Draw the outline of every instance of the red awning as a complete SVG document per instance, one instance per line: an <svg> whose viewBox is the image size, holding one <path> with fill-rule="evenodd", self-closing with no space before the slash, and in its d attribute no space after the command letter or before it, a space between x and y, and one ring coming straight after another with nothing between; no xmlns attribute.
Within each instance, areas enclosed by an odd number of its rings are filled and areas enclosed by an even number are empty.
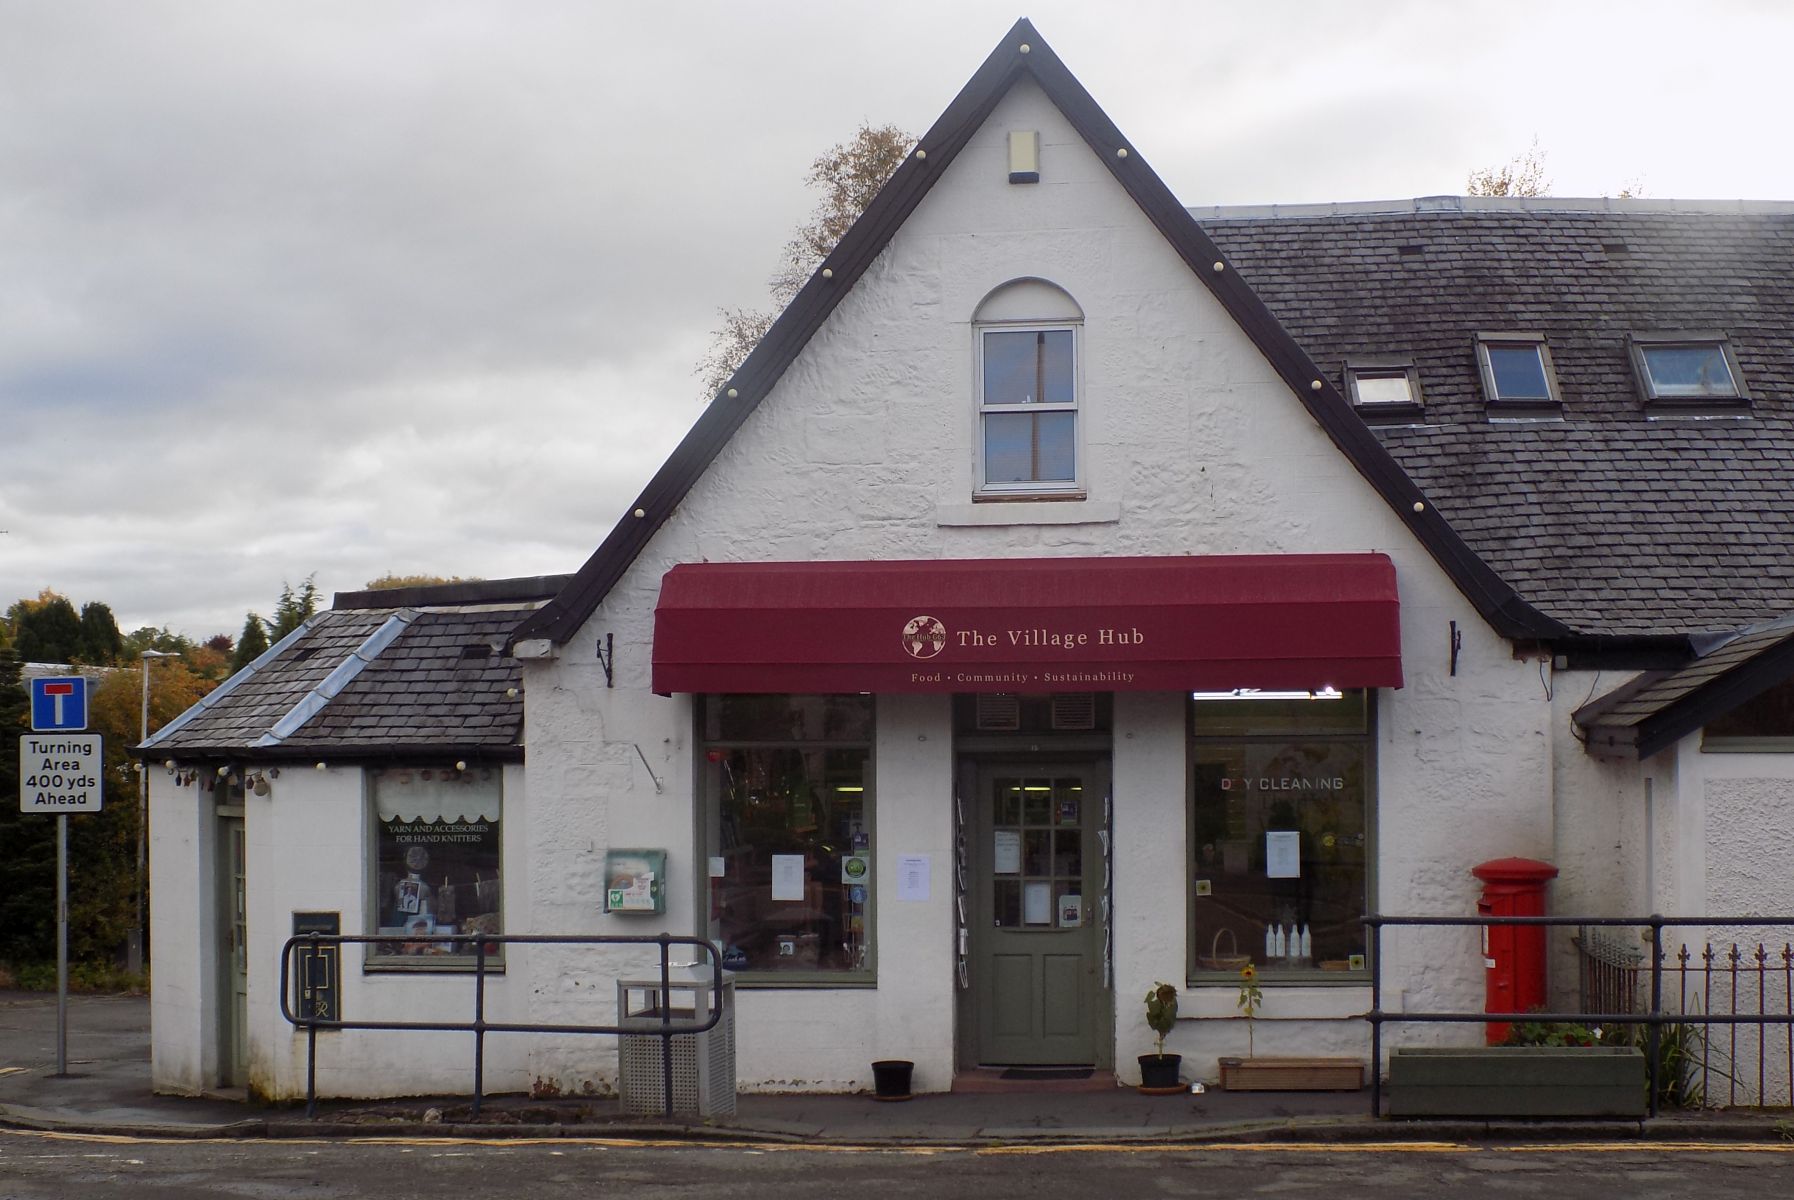
<svg viewBox="0 0 1794 1200"><path fill-rule="evenodd" d="M1051 692L1399 687L1402 682L1395 568L1386 554L1139 558L683 564L664 576L653 644L653 690L658 693Z"/></svg>

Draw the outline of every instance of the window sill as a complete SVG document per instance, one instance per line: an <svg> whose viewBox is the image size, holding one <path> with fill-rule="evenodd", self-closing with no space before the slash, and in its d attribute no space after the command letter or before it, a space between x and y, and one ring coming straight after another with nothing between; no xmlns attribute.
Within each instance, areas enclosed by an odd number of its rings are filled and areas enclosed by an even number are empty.
<svg viewBox="0 0 1794 1200"><path fill-rule="evenodd" d="M1062 499L1048 500L1037 497L992 497L970 504L942 504L937 506L937 525L944 527L1110 524L1120 521L1121 507L1118 501L1093 501L1068 496Z"/></svg>
<svg viewBox="0 0 1794 1200"><path fill-rule="evenodd" d="M1367 425L1378 425L1415 424L1424 422L1425 414L1423 406L1416 403L1387 403L1383 404L1360 404L1354 409Z"/></svg>
<svg viewBox="0 0 1794 1200"><path fill-rule="evenodd" d="M365 975L384 975L440 974L469 975L476 973L476 965L473 959L454 959L447 961L427 961L391 962L364 960L361 972ZM489 958L486 963L485 972L488 976L505 974L504 961Z"/></svg>
<svg viewBox="0 0 1794 1200"><path fill-rule="evenodd" d="M1265 1006L1260 1008L1255 1020L1271 1022L1357 1019L1362 1017L1370 1003L1371 990L1369 978L1358 976L1335 981L1308 980L1261 984L1266 994ZM1208 1021L1245 1019L1238 1006L1239 987L1237 983L1224 984L1218 980L1197 979L1189 984L1180 1004L1180 1019Z"/></svg>
<svg viewBox="0 0 1794 1200"><path fill-rule="evenodd" d="M1794 753L1794 737L1722 737L1704 738L1699 751L1705 754L1787 754Z"/></svg>
<svg viewBox="0 0 1794 1200"><path fill-rule="evenodd" d="M844 978L817 973L793 977L787 975L770 973L753 974L735 973L732 977L736 988L746 990L868 990L877 988L877 978L857 976Z"/></svg>

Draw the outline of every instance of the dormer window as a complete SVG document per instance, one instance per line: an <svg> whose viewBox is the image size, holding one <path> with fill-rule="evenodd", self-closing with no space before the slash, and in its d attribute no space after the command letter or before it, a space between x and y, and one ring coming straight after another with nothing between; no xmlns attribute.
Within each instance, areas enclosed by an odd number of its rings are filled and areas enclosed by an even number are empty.
<svg viewBox="0 0 1794 1200"><path fill-rule="evenodd" d="M1638 385L1645 402L1678 405L1732 405L1748 402L1749 396L1725 335L1717 333L1633 333L1628 342Z"/></svg>
<svg viewBox="0 0 1794 1200"><path fill-rule="evenodd" d="M1423 409L1418 371L1411 359L1349 359L1345 365L1346 391L1349 399L1362 418L1370 422L1413 421L1422 415Z"/></svg>
<svg viewBox="0 0 1794 1200"><path fill-rule="evenodd" d="M1482 333L1477 336L1477 351L1486 400L1491 409L1526 410L1559 410L1561 406L1549 347L1543 335L1534 333Z"/></svg>

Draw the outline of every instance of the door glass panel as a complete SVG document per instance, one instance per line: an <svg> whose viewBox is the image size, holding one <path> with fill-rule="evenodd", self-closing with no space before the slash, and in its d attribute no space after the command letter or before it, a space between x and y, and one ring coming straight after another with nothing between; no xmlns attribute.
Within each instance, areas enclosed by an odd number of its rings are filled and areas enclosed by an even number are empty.
<svg viewBox="0 0 1794 1200"><path fill-rule="evenodd" d="M995 882L994 901L994 925L1006 928L1019 927L1021 923L1021 885L1018 879L1000 879Z"/></svg>
<svg viewBox="0 0 1794 1200"><path fill-rule="evenodd" d="M1082 780L1076 776L1058 778L1022 777L999 778L992 781L993 846L992 919L996 927L1042 931L1081 925L1081 907L1069 916L1061 898L1083 896L1084 840L1082 825Z"/></svg>
<svg viewBox="0 0 1794 1200"><path fill-rule="evenodd" d="M1061 829L1054 832L1054 861L1053 870L1056 877L1078 879L1082 874L1082 832L1074 829Z"/></svg>

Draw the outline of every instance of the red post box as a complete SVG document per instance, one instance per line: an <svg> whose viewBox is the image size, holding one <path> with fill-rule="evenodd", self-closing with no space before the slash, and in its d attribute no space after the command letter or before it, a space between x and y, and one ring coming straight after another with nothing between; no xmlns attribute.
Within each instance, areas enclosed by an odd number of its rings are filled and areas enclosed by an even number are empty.
<svg viewBox="0 0 1794 1200"><path fill-rule="evenodd" d="M1483 926L1482 937L1486 978L1485 1012L1524 1012L1544 1007L1546 1000L1546 966L1547 926ZM1505 858L1482 863L1471 871L1485 885L1477 906L1479 916L1545 916L1545 887L1560 872L1550 863L1524 858ZM1488 1045L1503 1043L1510 1029L1507 1023L1489 1023L1485 1030Z"/></svg>

